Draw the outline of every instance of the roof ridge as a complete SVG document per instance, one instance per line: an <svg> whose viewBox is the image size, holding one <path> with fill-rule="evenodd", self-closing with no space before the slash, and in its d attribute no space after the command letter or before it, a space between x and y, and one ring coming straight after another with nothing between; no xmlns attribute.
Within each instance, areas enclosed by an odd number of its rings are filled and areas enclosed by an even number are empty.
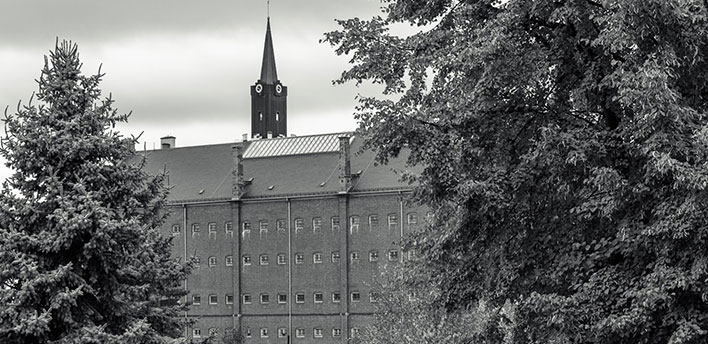
<svg viewBox="0 0 708 344"><path fill-rule="evenodd" d="M217 146L226 145L232 145L245 142L243 141L235 141L231 142L217 143L205 144L201 144L189 146L183 146L173 147L166 149L157 148L148 150L136 150L136 155L144 152L150 153L148 152L170 151L175 150L180 150L192 148L200 148ZM251 141L246 141L249 142Z"/></svg>
<svg viewBox="0 0 708 344"><path fill-rule="evenodd" d="M346 131L344 132L327 133L315 134L301 135L293 136L281 137L265 138L261 138L256 140L252 140L249 142L254 142L268 140L294 139L321 136L325 136L338 135L345 134L352 135L356 133L353 131Z"/></svg>
<svg viewBox="0 0 708 344"><path fill-rule="evenodd" d="M273 141L277 140L305 138L321 136L325 136L340 135L344 134L352 136L356 133L353 131L345 131L343 132L313 134L294 136L282 137L266 138L262 138L254 140L240 141L236 141L219 143L201 144L189 146L179 146L166 149L157 148L145 150L136 150L136 154L147 152L178 150L192 148L198 148L216 146L225 145L229 145L269 141Z"/></svg>

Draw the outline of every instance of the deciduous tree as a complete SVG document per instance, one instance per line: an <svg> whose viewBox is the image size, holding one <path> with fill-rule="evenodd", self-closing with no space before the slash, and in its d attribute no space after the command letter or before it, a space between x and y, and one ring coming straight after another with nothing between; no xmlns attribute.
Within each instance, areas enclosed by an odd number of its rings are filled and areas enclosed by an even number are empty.
<svg viewBox="0 0 708 344"><path fill-rule="evenodd" d="M38 105L28 104L18 108L15 115L6 114L6 132L0 152L14 173L4 184L0 197L0 343L166 343L182 334L179 316L184 307L177 302L185 292L180 285L186 274L186 266L170 257L170 240L159 235L157 228L163 223L166 191L162 176L148 176L139 165L127 163L134 155L135 138L124 137L114 130L115 124L127 121L128 115L117 114L110 97L102 99L99 83L103 75L82 76L77 46L64 40L50 53L39 79Z"/></svg>
<svg viewBox="0 0 708 344"><path fill-rule="evenodd" d="M370 325L360 330L351 342L371 344L439 344L493 343L502 340L511 332L507 330L514 317L514 306L509 303L501 307L491 307L483 301L469 307L448 311L436 303L441 291L439 286L421 281L420 276L409 274L410 269L399 266L389 267L383 270L381 276L375 279L372 289L379 293L378 300L374 305L376 310Z"/></svg>
<svg viewBox="0 0 708 344"><path fill-rule="evenodd" d="M351 59L352 66L338 80L381 83L388 98L362 97L357 115L362 133L383 162L406 146L410 149L409 163L423 166L423 173L410 177L418 182L415 197L432 208L437 222L411 243L422 252L421 271L443 290L437 302L451 310L475 304L482 298L497 306L508 300L518 304L514 343L696 343L708 341L708 184L706 106L708 71L708 12L706 2L691 0L424 0L384 0L384 15L367 20L353 19L339 21L343 29L326 34L325 40ZM421 26L421 32L404 37L391 34L390 26L404 23Z"/></svg>

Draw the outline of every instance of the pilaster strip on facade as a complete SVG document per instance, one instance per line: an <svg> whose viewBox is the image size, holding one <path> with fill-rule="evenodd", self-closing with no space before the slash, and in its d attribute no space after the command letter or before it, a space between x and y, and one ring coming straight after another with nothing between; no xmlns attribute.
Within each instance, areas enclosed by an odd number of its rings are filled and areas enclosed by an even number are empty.
<svg viewBox="0 0 708 344"><path fill-rule="evenodd" d="M338 202L338 213L340 224L340 243L339 247L340 257L339 265L340 269L340 308L341 306L340 315L341 319L340 322L342 330L342 343L346 343L349 332L349 304L350 300L349 295L349 235L350 231L349 210L349 196L345 193L339 195Z"/></svg>
<svg viewBox="0 0 708 344"><path fill-rule="evenodd" d="M234 303L232 312L233 326L238 329L240 333L242 333L240 317L242 312L241 307L241 273L242 269L241 250L241 232L240 228L241 218L241 201L233 201L231 204L231 216L232 228L234 231L235 238L235 243L232 248L233 250L233 258L235 262L232 269L233 276L232 280L233 282L233 291Z"/></svg>

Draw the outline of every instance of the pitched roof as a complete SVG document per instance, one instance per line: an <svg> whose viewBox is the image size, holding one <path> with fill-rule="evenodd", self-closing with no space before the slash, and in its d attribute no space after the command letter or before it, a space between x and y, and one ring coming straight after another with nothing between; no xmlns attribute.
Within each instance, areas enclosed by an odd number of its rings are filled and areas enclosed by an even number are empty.
<svg viewBox="0 0 708 344"><path fill-rule="evenodd" d="M267 27L264 45L264 48L262 64L260 79L260 82L267 84L275 84L278 80L275 61L274 52L271 34L270 23L269 17L267 23Z"/></svg>
<svg viewBox="0 0 708 344"><path fill-rule="evenodd" d="M297 137L261 140L245 142L244 158L242 161L245 180L253 179L246 187L244 199L301 195L336 194L339 190L338 169L339 153L338 149L332 150L329 142L342 134L327 134ZM186 147L146 151L139 154L146 157L146 164L144 168L149 174L157 174L167 170L171 201L184 202L231 199L232 182L232 143ZM352 174L361 171L352 183L354 192L363 191L409 189L409 185L400 181L400 172L405 170L405 151L398 159L391 159L387 165L378 165L374 163L374 153L370 151L359 152L363 140L351 137L351 164ZM304 153L297 142L320 142L318 151ZM268 152L260 155L254 152ZM279 140L290 141L274 143ZM246 159L247 154L253 155ZM283 154L273 154L277 151ZM290 147L290 151L283 148ZM278 151L274 147L280 147Z"/></svg>

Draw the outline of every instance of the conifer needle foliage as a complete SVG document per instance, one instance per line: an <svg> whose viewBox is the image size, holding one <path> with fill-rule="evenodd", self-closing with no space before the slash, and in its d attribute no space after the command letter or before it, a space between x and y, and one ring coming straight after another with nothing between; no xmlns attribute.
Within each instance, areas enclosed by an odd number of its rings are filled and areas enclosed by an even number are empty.
<svg viewBox="0 0 708 344"><path fill-rule="evenodd" d="M5 182L0 197L0 343L165 343L182 334L179 316L184 307L177 302L184 292L180 285L186 274L186 267L170 257L170 240L160 236L157 229L164 222L166 193L162 176L149 176L137 165L126 162L135 156L135 138L125 138L114 130L115 124L127 121L128 115L118 114L110 97L102 98L98 87L103 74L85 76L80 72L81 65L76 44L62 40L47 57L39 79L38 104L19 105L16 114L6 114L5 133L0 152L15 173Z"/></svg>

